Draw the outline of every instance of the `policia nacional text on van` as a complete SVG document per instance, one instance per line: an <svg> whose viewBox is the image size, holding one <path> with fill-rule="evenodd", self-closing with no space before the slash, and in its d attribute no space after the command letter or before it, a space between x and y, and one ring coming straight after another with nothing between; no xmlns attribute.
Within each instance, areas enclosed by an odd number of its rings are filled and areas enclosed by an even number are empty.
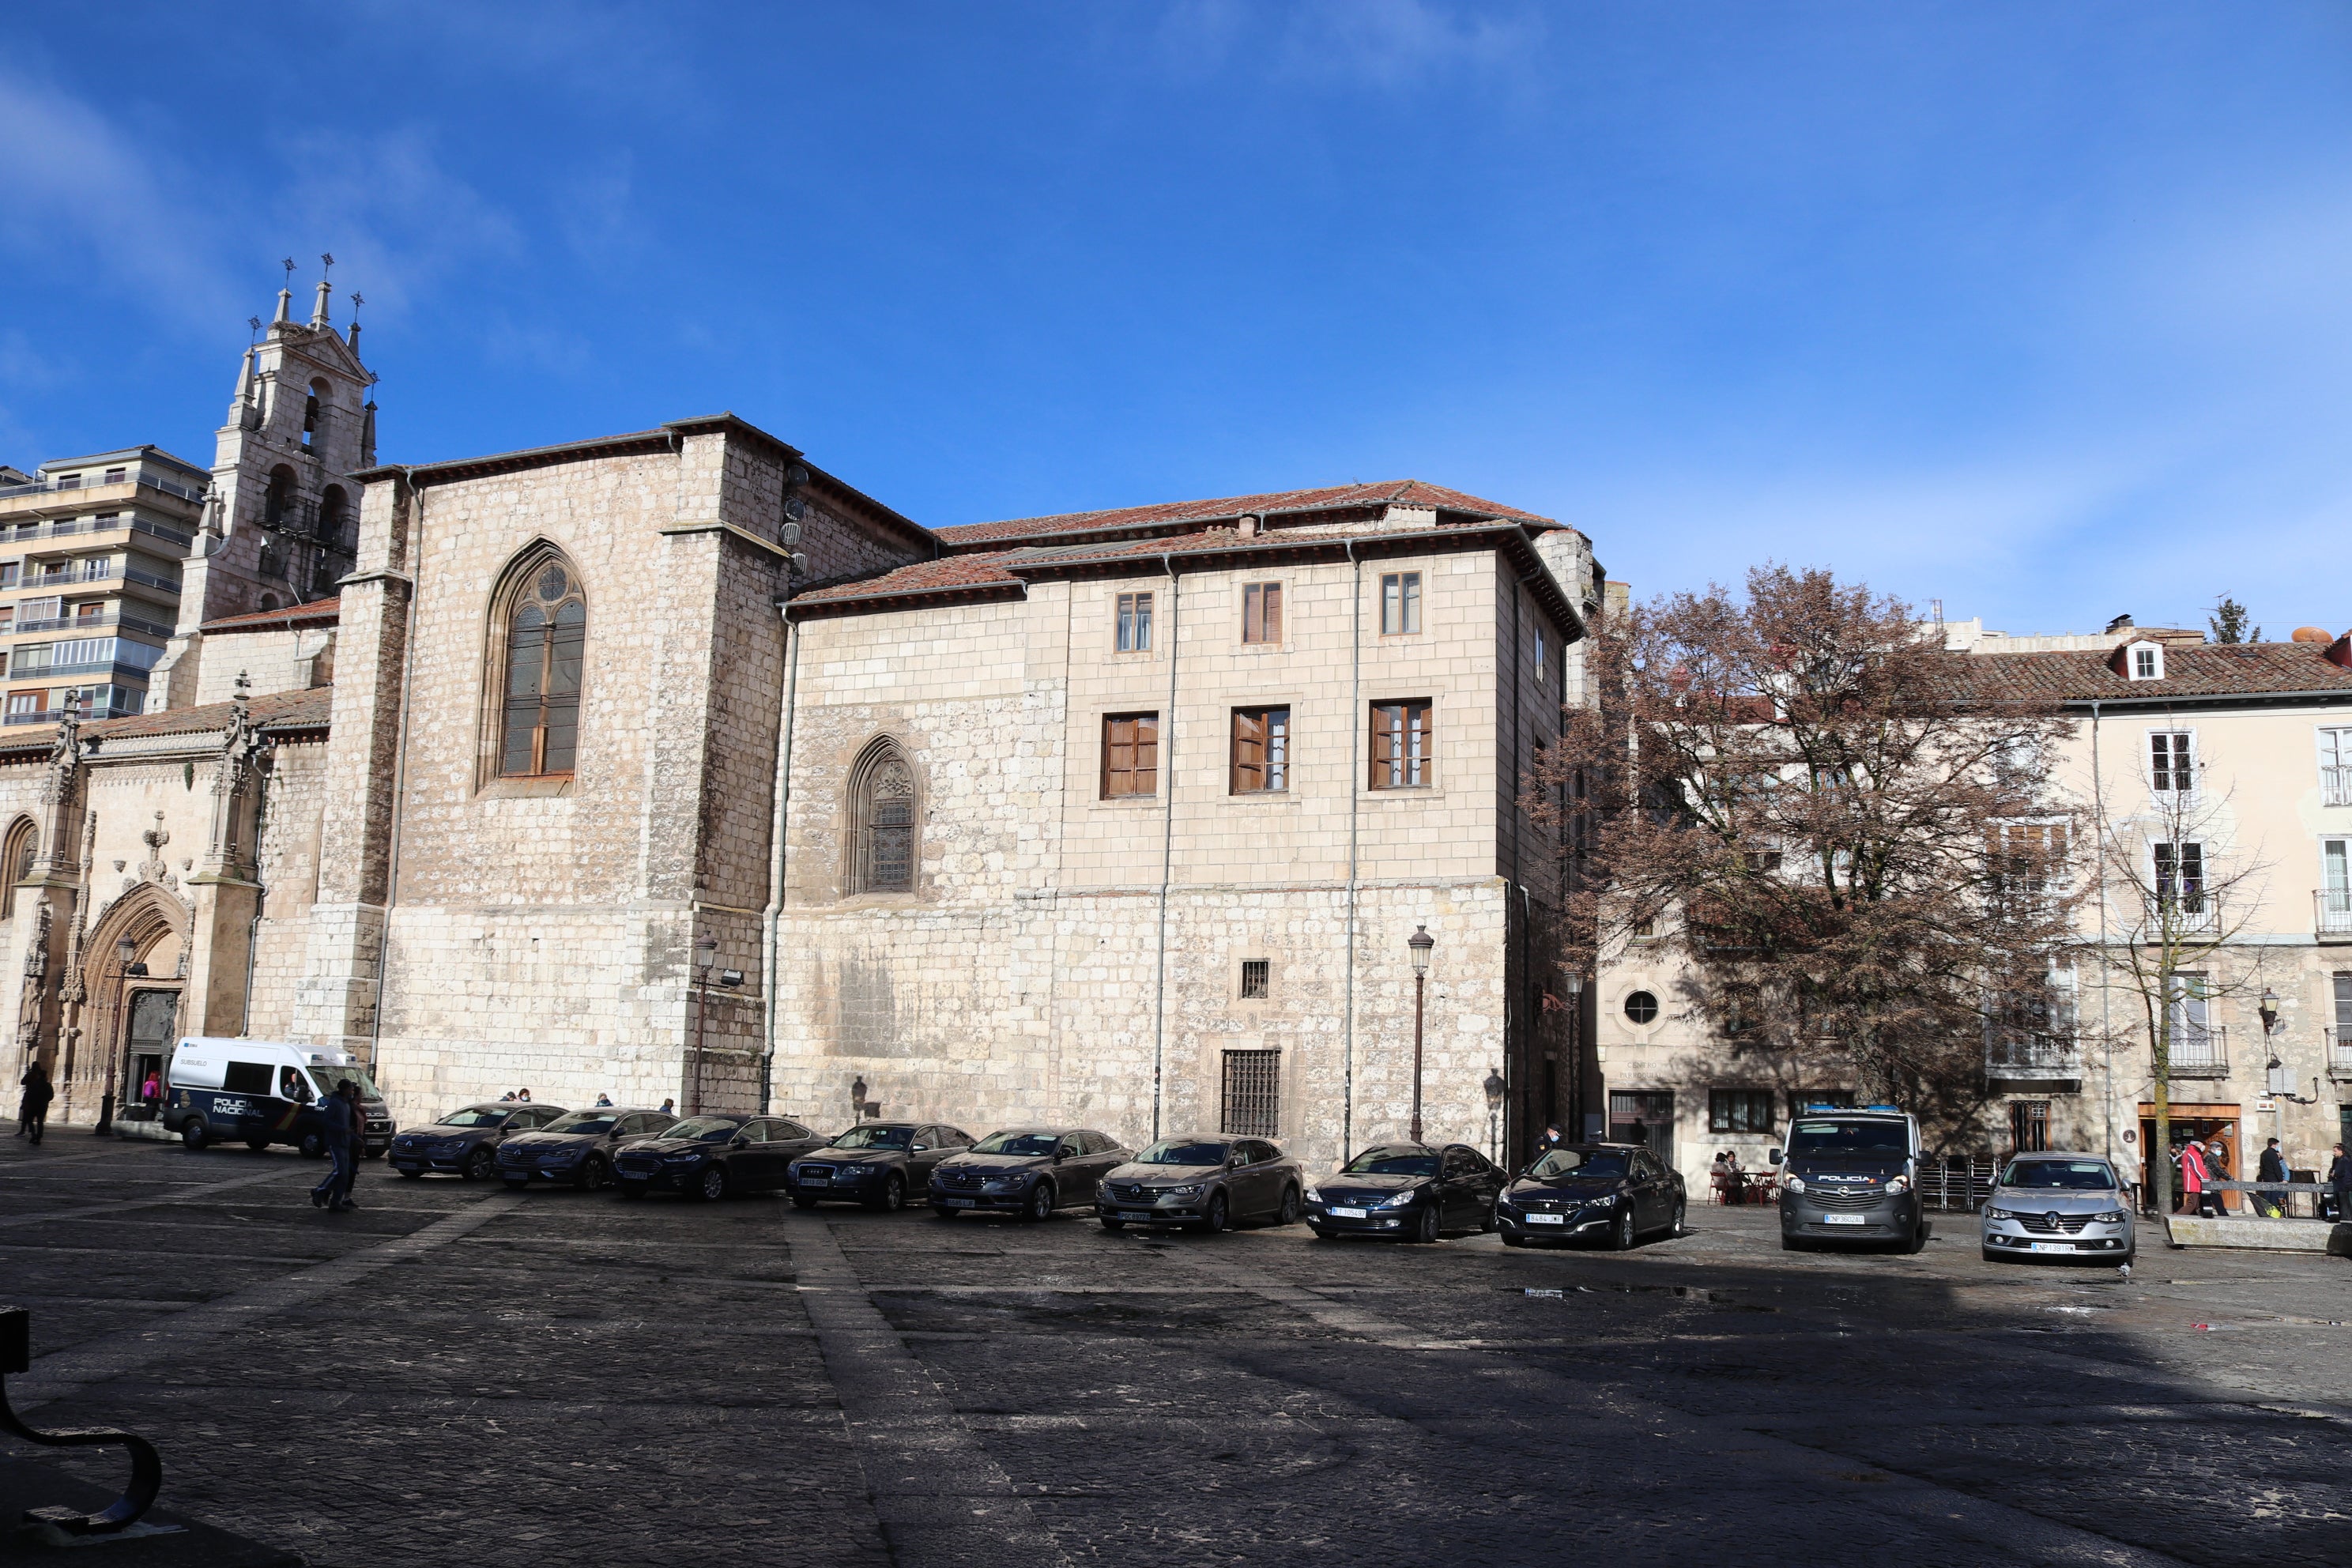
<svg viewBox="0 0 2352 1568"><path fill-rule="evenodd" d="M1770 1150L1769 1162L1782 1167L1780 1205L1782 1249L1801 1250L1835 1243L1890 1243L1906 1252L1919 1252L1932 1233L1916 1193L1922 1148L1916 1119L1889 1104L1850 1109L1814 1104L1791 1118L1785 1149Z"/></svg>
<svg viewBox="0 0 2352 1568"><path fill-rule="evenodd" d="M257 1151L275 1143L291 1144L313 1159L327 1153L326 1127L317 1102L348 1079L356 1085L361 1100L363 1155L373 1158L385 1153L395 1130L383 1099L357 1058L341 1050L323 1050L295 1044L239 1038L184 1037L177 1042L167 1067L163 1124L194 1150L215 1142L240 1142Z"/></svg>

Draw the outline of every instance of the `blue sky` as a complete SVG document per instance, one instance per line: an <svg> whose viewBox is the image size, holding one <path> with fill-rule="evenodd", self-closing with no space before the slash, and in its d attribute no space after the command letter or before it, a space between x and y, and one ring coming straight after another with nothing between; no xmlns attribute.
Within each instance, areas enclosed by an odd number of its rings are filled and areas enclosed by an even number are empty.
<svg viewBox="0 0 2352 1568"><path fill-rule="evenodd" d="M266 314L288 255L304 293L331 250L340 296L360 289L388 460L425 461L603 434L730 407L914 518L934 524L1339 481L1417 476L1577 522L1640 594L1696 584L1768 557L1821 564L2017 633L2195 617L2228 591L2278 637L2303 622L2352 626L2341 549L2352 500L2352 10L2336 4L1326 4L429 5L214 6L16 5L0 108L0 462L153 441L205 462L252 313Z"/></svg>

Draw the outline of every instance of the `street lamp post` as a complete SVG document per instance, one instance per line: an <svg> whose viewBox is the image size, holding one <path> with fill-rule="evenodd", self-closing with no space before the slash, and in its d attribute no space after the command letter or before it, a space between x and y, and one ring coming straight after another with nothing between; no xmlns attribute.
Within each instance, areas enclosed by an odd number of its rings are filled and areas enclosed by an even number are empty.
<svg viewBox="0 0 2352 1568"><path fill-rule="evenodd" d="M1492 1069L1485 1081L1485 1089L1490 1113L1489 1141L1491 1159L1500 1163L1499 1140L1499 1115L1507 1092L1507 1084L1498 1069Z"/></svg>
<svg viewBox="0 0 2352 1568"><path fill-rule="evenodd" d="M1412 1118L1409 1140L1417 1144L1423 1141L1423 1031L1426 974L1434 941L1422 925L1408 941L1415 984L1415 1014Z"/></svg>
<svg viewBox="0 0 2352 1568"><path fill-rule="evenodd" d="M1591 1136L1584 1123L1587 1113L1584 1096L1583 1041L1581 999L1584 988L1584 978L1580 973L1571 973L1566 978L1570 1007L1570 1077L1569 1117L1573 1136L1580 1139ZM1557 1107L1546 1107L1547 1117L1559 1113Z"/></svg>
<svg viewBox="0 0 2352 1568"><path fill-rule="evenodd" d="M694 942L695 994L696 1005L695 1039L691 1083L688 1097L688 1115L698 1115L701 1112L704 1051L704 1020L709 973L715 962L718 944L715 938L705 935Z"/></svg>

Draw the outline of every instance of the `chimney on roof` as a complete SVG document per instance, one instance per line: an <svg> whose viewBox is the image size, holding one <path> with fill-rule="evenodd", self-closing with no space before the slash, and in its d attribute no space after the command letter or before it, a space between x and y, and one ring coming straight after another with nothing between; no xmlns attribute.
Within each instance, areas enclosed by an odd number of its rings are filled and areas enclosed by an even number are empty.
<svg viewBox="0 0 2352 1568"><path fill-rule="evenodd" d="M2339 667L2352 668L2352 631L2348 631L2343 636L2338 637L2324 650L2324 657Z"/></svg>
<svg viewBox="0 0 2352 1568"><path fill-rule="evenodd" d="M1237 520L1237 530L1239 537L1244 539L1252 539L1258 536L1261 526L1261 520L1256 514L1244 514Z"/></svg>
<svg viewBox="0 0 2352 1568"><path fill-rule="evenodd" d="M2108 623L2105 631L2110 634L2132 628L2135 625L2132 616L2127 613L2116 616Z"/></svg>

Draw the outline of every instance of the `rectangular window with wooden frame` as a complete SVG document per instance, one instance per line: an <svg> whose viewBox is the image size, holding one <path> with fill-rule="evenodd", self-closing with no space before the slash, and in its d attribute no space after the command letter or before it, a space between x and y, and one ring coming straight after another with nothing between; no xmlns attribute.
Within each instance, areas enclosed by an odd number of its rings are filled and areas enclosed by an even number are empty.
<svg viewBox="0 0 2352 1568"><path fill-rule="evenodd" d="M1381 636L1417 635L1422 629L1422 574L1417 572L1383 574L1381 580Z"/></svg>
<svg viewBox="0 0 2352 1568"><path fill-rule="evenodd" d="M1117 597L1117 626L1115 647L1118 653L1146 652L1151 649L1153 595L1150 592L1121 593Z"/></svg>
<svg viewBox="0 0 2352 1568"><path fill-rule="evenodd" d="M1230 791L1234 795L1280 793L1287 790L1287 754L1291 710L1286 707L1234 710L1232 717L1232 750Z"/></svg>
<svg viewBox="0 0 2352 1568"><path fill-rule="evenodd" d="M1107 799L1149 797L1156 795L1159 716L1156 712L1110 715L1103 720L1102 797Z"/></svg>
<svg viewBox="0 0 2352 1568"><path fill-rule="evenodd" d="M1426 699L1377 703L1371 707L1371 761L1370 787L1375 790L1429 787L1433 782L1433 736L1432 703Z"/></svg>
<svg viewBox="0 0 2352 1568"><path fill-rule="evenodd" d="M1279 582L1245 584L1243 591L1243 620L1242 641L1245 644L1279 644L1283 639L1282 613L1282 585Z"/></svg>
<svg viewBox="0 0 2352 1568"><path fill-rule="evenodd" d="M2150 735L2150 785L2158 794L2178 794L2194 791L2195 773L2191 731L2152 731Z"/></svg>

